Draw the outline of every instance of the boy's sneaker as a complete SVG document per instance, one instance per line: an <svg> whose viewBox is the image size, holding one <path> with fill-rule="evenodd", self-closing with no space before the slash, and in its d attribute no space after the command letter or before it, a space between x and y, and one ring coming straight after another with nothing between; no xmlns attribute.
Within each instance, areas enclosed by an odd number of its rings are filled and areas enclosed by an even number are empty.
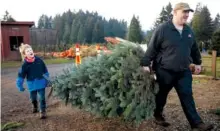
<svg viewBox="0 0 220 131"><path fill-rule="evenodd" d="M38 109L37 108L33 108L32 114L33 113L37 113L38 111Z"/></svg>
<svg viewBox="0 0 220 131"><path fill-rule="evenodd" d="M37 113L38 111L38 103L35 99L33 102L32 100L33 110L32 108L32 113Z"/></svg>

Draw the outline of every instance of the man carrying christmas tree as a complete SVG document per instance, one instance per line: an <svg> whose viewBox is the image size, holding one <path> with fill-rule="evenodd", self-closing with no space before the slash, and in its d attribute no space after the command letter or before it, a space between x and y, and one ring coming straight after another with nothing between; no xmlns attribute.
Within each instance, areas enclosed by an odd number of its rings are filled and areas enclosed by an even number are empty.
<svg viewBox="0 0 220 131"><path fill-rule="evenodd" d="M175 5L173 12L173 18L169 21L162 24L156 29L152 37L145 55L141 61L141 66L142 64L144 70L150 72L151 61L153 61L153 70L155 71L159 85L159 91L156 97L156 108L154 113L155 121L158 124L164 126L169 126L170 124L166 122L163 114L163 109L166 103L167 98L168 94L173 87L175 87L181 103L182 107L187 119L190 123L192 130L207 131L214 127L210 124L205 124L200 117L196 110L192 90L192 74L189 68L190 63L195 63L195 74L199 74L201 70L201 57L193 32L187 24L186 24L190 11L193 12L187 3L179 3Z"/></svg>
<svg viewBox="0 0 220 131"><path fill-rule="evenodd" d="M40 118L43 119L47 118L46 117L46 108L45 93L45 89L47 85L48 81L44 78L43 74L44 75L49 78L49 74L46 66L44 62L39 57L35 56L34 55L33 51L30 45L26 44L22 44L20 48L21 55L23 55L24 61L24 62L18 73L18 76L16 81L16 85L19 91L22 92L26 89L23 86L24 79L27 78L27 86L30 93L30 98L32 102L33 106L33 113L37 113L38 111L38 105L37 94L39 94L40 108L41 114Z"/></svg>

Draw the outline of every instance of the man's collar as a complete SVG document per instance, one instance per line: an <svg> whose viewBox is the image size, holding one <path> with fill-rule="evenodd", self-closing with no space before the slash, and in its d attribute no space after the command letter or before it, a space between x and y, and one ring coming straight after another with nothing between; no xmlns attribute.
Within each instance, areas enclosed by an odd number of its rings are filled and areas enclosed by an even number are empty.
<svg viewBox="0 0 220 131"><path fill-rule="evenodd" d="M172 19L168 21L168 23L169 27L173 30L177 30L173 23ZM186 24L183 25L183 30L188 30L188 25Z"/></svg>

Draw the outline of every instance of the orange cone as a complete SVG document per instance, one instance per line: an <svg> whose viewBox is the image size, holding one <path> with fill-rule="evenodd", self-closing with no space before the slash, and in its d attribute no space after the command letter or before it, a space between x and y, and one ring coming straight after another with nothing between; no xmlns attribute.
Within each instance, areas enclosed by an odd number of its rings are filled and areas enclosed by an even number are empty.
<svg viewBox="0 0 220 131"><path fill-rule="evenodd" d="M75 64L77 65L81 64L80 50L80 45L77 43L75 47L76 47L76 53Z"/></svg>

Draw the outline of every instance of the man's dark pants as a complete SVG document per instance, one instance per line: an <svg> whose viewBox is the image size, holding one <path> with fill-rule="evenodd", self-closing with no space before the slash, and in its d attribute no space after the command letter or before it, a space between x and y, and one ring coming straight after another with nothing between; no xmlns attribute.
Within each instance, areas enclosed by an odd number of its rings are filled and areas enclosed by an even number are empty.
<svg viewBox="0 0 220 131"><path fill-rule="evenodd" d="M179 72L173 72L169 70L163 69L159 67L159 68L156 69L156 72L157 80L159 84L159 91L156 97L156 105L155 114L162 114L164 106L165 106L168 94L174 86L178 95L184 112L191 126L192 127L193 127L201 122L203 122L202 121L196 110L193 96L192 89L192 75L190 70L183 71Z"/></svg>

